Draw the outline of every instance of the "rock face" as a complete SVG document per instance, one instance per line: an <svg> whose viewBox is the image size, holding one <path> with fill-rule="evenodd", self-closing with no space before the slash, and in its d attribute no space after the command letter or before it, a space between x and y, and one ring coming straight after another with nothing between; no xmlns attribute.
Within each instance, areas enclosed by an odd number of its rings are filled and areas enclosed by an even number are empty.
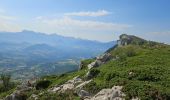
<svg viewBox="0 0 170 100"><path fill-rule="evenodd" d="M84 86L92 81L93 80L89 80L87 81L86 81L80 84L75 87L76 89L80 89Z"/></svg>
<svg viewBox="0 0 170 100"><path fill-rule="evenodd" d="M83 69L83 63L81 61L79 65L79 70Z"/></svg>
<svg viewBox="0 0 170 100"><path fill-rule="evenodd" d="M34 94L33 94L28 98L31 100L38 100L38 95Z"/></svg>
<svg viewBox="0 0 170 100"><path fill-rule="evenodd" d="M85 76L87 79L91 79L93 77L90 72L91 71L88 71Z"/></svg>
<svg viewBox="0 0 170 100"><path fill-rule="evenodd" d="M131 40L131 39L128 35L124 34L123 33L120 37L120 40L117 41L119 46L124 46L129 44Z"/></svg>
<svg viewBox="0 0 170 100"><path fill-rule="evenodd" d="M77 92L77 95L82 98L88 98L90 96L89 92L88 92L84 90L81 90Z"/></svg>
<svg viewBox="0 0 170 100"><path fill-rule="evenodd" d="M146 42L146 40L139 38L135 36L123 34L119 36L121 37L118 38L120 38L117 42L118 46L124 46L129 44L133 44L140 45Z"/></svg>
<svg viewBox="0 0 170 100"><path fill-rule="evenodd" d="M125 95L121 90L122 90L122 86L115 86L113 87L111 88L113 89L103 89L93 97L90 99L88 100L126 100L124 99Z"/></svg>
<svg viewBox="0 0 170 100"><path fill-rule="evenodd" d="M25 96L24 92L19 91L15 91L15 92L5 98L4 100L26 100L26 94Z"/></svg>
<svg viewBox="0 0 170 100"><path fill-rule="evenodd" d="M50 92L56 93L57 92L65 92L67 90L74 90L78 92L82 89L82 87L91 82L92 80L85 81L81 81L83 80L77 77L79 76L76 77L71 80L70 80L63 84L58 86L56 86L48 90Z"/></svg>
<svg viewBox="0 0 170 100"><path fill-rule="evenodd" d="M78 77L75 77L71 80L70 80L63 84L59 86L54 87L48 90L48 92L54 93L58 92L62 92L63 93L68 90L74 90L77 94L78 96L82 98L89 97L90 96L89 92L86 91L82 89L83 87L84 86L92 81L92 80L85 81L81 81L83 80L77 76Z"/></svg>
<svg viewBox="0 0 170 100"><path fill-rule="evenodd" d="M63 85L61 91L61 92L65 92L66 90L70 90L74 89L74 84L70 83L67 83Z"/></svg>
<svg viewBox="0 0 170 100"><path fill-rule="evenodd" d="M96 60L88 65L88 69L95 68L93 67L98 67L103 64L110 60L111 58L112 60L112 57L110 53L106 53L96 58Z"/></svg>
<svg viewBox="0 0 170 100"><path fill-rule="evenodd" d="M65 92L67 90L73 90L75 88L76 84L79 84L83 82L82 79L77 76L75 77L71 80L69 80L65 83L61 85L57 86L54 87L48 90L50 92L54 92L52 93L59 92Z"/></svg>
<svg viewBox="0 0 170 100"><path fill-rule="evenodd" d="M32 85L31 85L27 83L22 83L21 85L17 86L17 89L11 94L7 96L6 96L4 100L26 100L26 96L25 92L29 91L33 89Z"/></svg>

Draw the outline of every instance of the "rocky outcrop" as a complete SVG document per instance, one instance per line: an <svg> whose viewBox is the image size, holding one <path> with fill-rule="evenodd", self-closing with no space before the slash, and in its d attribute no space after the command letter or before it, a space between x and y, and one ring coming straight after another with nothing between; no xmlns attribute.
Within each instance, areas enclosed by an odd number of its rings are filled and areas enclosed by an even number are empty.
<svg viewBox="0 0 170 100"><path fill-rule="evenodd" d="M74 90L74 89L77 84L79 84L83 82L82 79L77 76L73 78L74 79L69 80L65 83L61 85L57 86L54 87L48 90L50 92L54 92L52 93L59 92L65 92L67 90Z"/></svg>
<svg viewBox="0 0 170 100"><path fill-rule="evenodd" d="M124 34L120 35L119 39L120 38L117 42L118 46L125 46L130 44L141 45L147 42L146 40L142 39L132 35L131 35Z"/></svg>
<svg viewBox="0 0 170 100"><path fill-rule="evenodd" d="M82 98L85 98L90 96L89 92L86 91L82 89L83 87L84 86L92 81L92 80L85 81L81 81L83 80L77 76L77 77L72 78L74 79L69 80L65 83L61 85L57 86L54 87L48 90L48 92L54 93L58 92L62 92L63 93L68 90L72 90L76 92L74 93L77 93L78 96Z"/></svg>
<svg viewBox="0 0 170 100"><path fill-rule="evenodd" d="M96 67L98 67L103 64L112 59L112 57L110 53L104 53L104 54L98 57L97 56L95 61L91 63L87 66L89 70L90 69Z"/></svg>
<svg viewBox="0 0 170 100"><path fill-rule="evenodd" d="M80 60L79 69L79 70L83 69L83 64Z"/></svg>
<svg viewBox="0 0 170 100"><path fill-rule="evenodd" d="M80 84L75 87L76 89L80 89L84 86L92 81L93 80L87 80L89 81L84 81L84 82Z"/></svg>
<svg viewBox="0 0 170 100"><path fill-rule="evenodd" d="M26 98L27 98L25 93L23 92L25 91L16 91L12 93L12 94L7 96L4 100L26 100Z"/></svg>
<svg viewBox="0 0 170 100"><path fill-rule="evenodd" d="M71 81L70 79L67 83L71 83L75 84L83 82L81 78L78 77L80 76L78 76L74 77Z"/></svg>
<svg viewBox="0 0 170 100"><path fill-rule="evenodd" d="M120 40L117 41L118 45L119 46L123 46L128 45L131 41L131 40L130 36L126 35L127 34L123 34L121 35L120 36Z"/></svg>
<svg viewBox="0 0 170 100"><path fill-rule="evenodd" d="M29 98L29 100L38 100L38 95L34 94L32 94Z"/></svg>
<svg viewBox="0 0 170 100"><path fill-rule="evenodd" d="M90 97L90 93L84 90L81 90L77 92L77 95L82 98L89 98Z"/></svg>
<svg viewBox="0 0 170 100"><path fill-rule="evenodd" d="M67 90L71 90L80 91L82 88L84 86L93 80L83 81L82 80L82 79L77 76L78 77L76 77L71 80L70 80L63 84L58 86L53 87L47 91L55 93L58 92L65 92Z"/></svg>
<svg viewBox="0 0 170 100"><path fill-rule="evenodd" d="M85 76L86 79L91 79L93 77L90 71L88 71Z"/></svg>
<svg viewBox="0 0 170 100"><path fill-rule="evenodd" d="M32 81L29 85L28 82L23 82L22 84L17 86L16 90L11 94L7 96L6 96L4 100L26 100L26 98L27 98L25 93L32 90L33 88Z"/></svg>
<svg viewBox="0 0 170 100"><path fill-rule="evenodd" d="M124 98L126 95L120 90L122 90L122 86L115 86L110 89L103 89L99 92L93 97L90 99L88 100L126 100Z"/></svg>

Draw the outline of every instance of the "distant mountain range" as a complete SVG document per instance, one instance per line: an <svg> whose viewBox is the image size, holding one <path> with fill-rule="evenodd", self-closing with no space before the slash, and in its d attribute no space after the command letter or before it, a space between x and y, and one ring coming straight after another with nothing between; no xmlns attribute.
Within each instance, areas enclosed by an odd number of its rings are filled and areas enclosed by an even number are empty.
<svg viewBox="0 0 170 100"><path fill-rule="evenodd" d="M113 41L106 43L104 43L96 41L87 40L74 38L72 37L67 37L61 36L56 34L48 35L44 33L41 33L25 30L21 32L0 32L0 71L3 71L5 67L6 68L18 68L18 66L27 67L31 67L36 66L41 64L61 62L62 61L66 61L69 59L76 61L77 63L82 59L94 57L104 52L109 48L113 46L117 42ZM76 68L78 67L74 67L74 69ZM14 69L10 69L10 71L12 70Z"/></svg>
<svg viewBox="0 0 170 100"><path fill-rule="evenodd" d="M79 70L77 71L66 73L59 75L49 75L30 80L25 82L23 81L19 84L10 88L8 85L9 89L1 92L0 98L4 100L12 100L20 98L22 100L36 100L34 99L43 100L170 100L170 45L165 44L146 40L136 36L124 34L121 34L119 38L116 45L109 49L104 53L94 58L82 60L79 67ZM71 59L66 62L55 63L49 64L44 64L40 65L41 70L44 70L53 74L55 74L57 69L67 70L73 66L63 66L64 63L70 63L75 64ZM1 89L2 91L4 85L2 83Z"/></svg>
<svg viewBox="0 0 170 100"><path fill-rule="evenodd" d="M54 61L58 59L75 58L83 58L92 57L102 53L103 52L114 45L115 43L114 41L106 43L102 43L97 41L93 41L80 39L70 37L66 37L54 34L50 35L45 34L43 33L39 33L31 31L23 30L25 31L12 33L10 32L0 32L0 50L1 56L13 55L28 56L44 58L51 60L53 59Z"/></svg>

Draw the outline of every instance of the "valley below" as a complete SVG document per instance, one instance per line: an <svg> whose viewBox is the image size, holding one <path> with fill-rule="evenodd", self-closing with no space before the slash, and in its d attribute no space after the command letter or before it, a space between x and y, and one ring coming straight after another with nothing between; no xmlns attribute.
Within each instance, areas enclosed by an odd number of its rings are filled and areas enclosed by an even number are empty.
<svg viewBox="0 0 170 100"><path fill-rule="evenodd" d="M103 43L95 41L86 40L69 37L66 37L58 35L47 35L44 33L39 33L31 31L25 30L21 32L12 33L8 32L0 32L1 37L0 38L0 74L9 74L11 75L13 80L19 80L21 81L40 77L40 76L56 74L55 75L63 74L64 73L78 70L79 65L81 60L88 58L94 57L102 53L116 43L114 41L106 43Z"/></svg>
<svg viewBox="0 0 170 100"><path fill-rule="evenodd" d="M24 66L20 66L12 67L6 68L8 67L2 67L0 68L0 72L4 72L9 74L11 75L13 80L16 81L25 81L31 79L35 79L45 75L54 75L52 74L58 75L69 72L76 71L78 70L79 63L78 59L77 61L75 60L69 59L69 60L54 62L56 63L44 63L43 65L43 63L35 65L29 66L30 67Z"/></svg>
<svg viewBox="0 0 170 100"><path fill-rule="evenodd" d="M116 44L112 45L112 47L108 49L104 52L100 54L87 59L81 59L81 61L77 60L69 59L61 61L55 63L51 63L39 64L32 67L20 67L15 69L11 70L12 75L18 76L15 79L23 79L19 81L21 82L7 81L10 83L5 88L1 85L0 90L7 89L3 92L1 92L0 97L4 100L169 100L170 98L170 60L170 46L162 43L151 41L146 40L132 35L122 34ZM10 79L10 76L3 75L1 79ZM28 76L28 80L24 81L24 78ZM36 78L30 78L36 76L40 76ZM3 71L7 71L3 69Z"/></svg>

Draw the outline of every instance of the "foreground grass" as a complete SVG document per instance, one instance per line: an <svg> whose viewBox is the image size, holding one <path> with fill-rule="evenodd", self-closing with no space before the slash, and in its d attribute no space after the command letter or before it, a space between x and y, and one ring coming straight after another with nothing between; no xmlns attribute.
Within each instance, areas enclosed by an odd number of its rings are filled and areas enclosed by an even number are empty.
<svg viewBox="0 0 170 100"><path fill-rule="evenodd" d="M115 85L119 85L123 86L123 91L126 95L126 99L130 99L134 97L138 97L142 100L170 100L170 46L162 44L156 43L155 43L151 45L146 43L147 44L141 45L130 45L119 47L112 49L109 50L109 53L111 53L113 57L119 57L119 59L110 61L105 64L104 64L97 68L94 68L93 71L97 72L92 82L83 87L83 88L89 92L93 95L94 95L102 89L105 88L110 88L114 86ZM51 83L49 87L48 88L40 90L33 90L28 93L27 92L28 97L32 94L38 94L44 91L44 95L40 96L39 100L44 100L48 99L53 100L57 99L58 100L79 100L80 98L72 91L68 91L65 93L59 93L51 94L47 92L47 89L48 89L56 85L60 85L73 78L76 76L79 76L84 79L84 77L86 74L88 70L87 69L87 65L93 61L95 60L93 59L89 59L82 61L83 65L83 69L76 72L68 73L57 76L56 75L46 76L42 77L41 80L49 80Z"/></svg>

